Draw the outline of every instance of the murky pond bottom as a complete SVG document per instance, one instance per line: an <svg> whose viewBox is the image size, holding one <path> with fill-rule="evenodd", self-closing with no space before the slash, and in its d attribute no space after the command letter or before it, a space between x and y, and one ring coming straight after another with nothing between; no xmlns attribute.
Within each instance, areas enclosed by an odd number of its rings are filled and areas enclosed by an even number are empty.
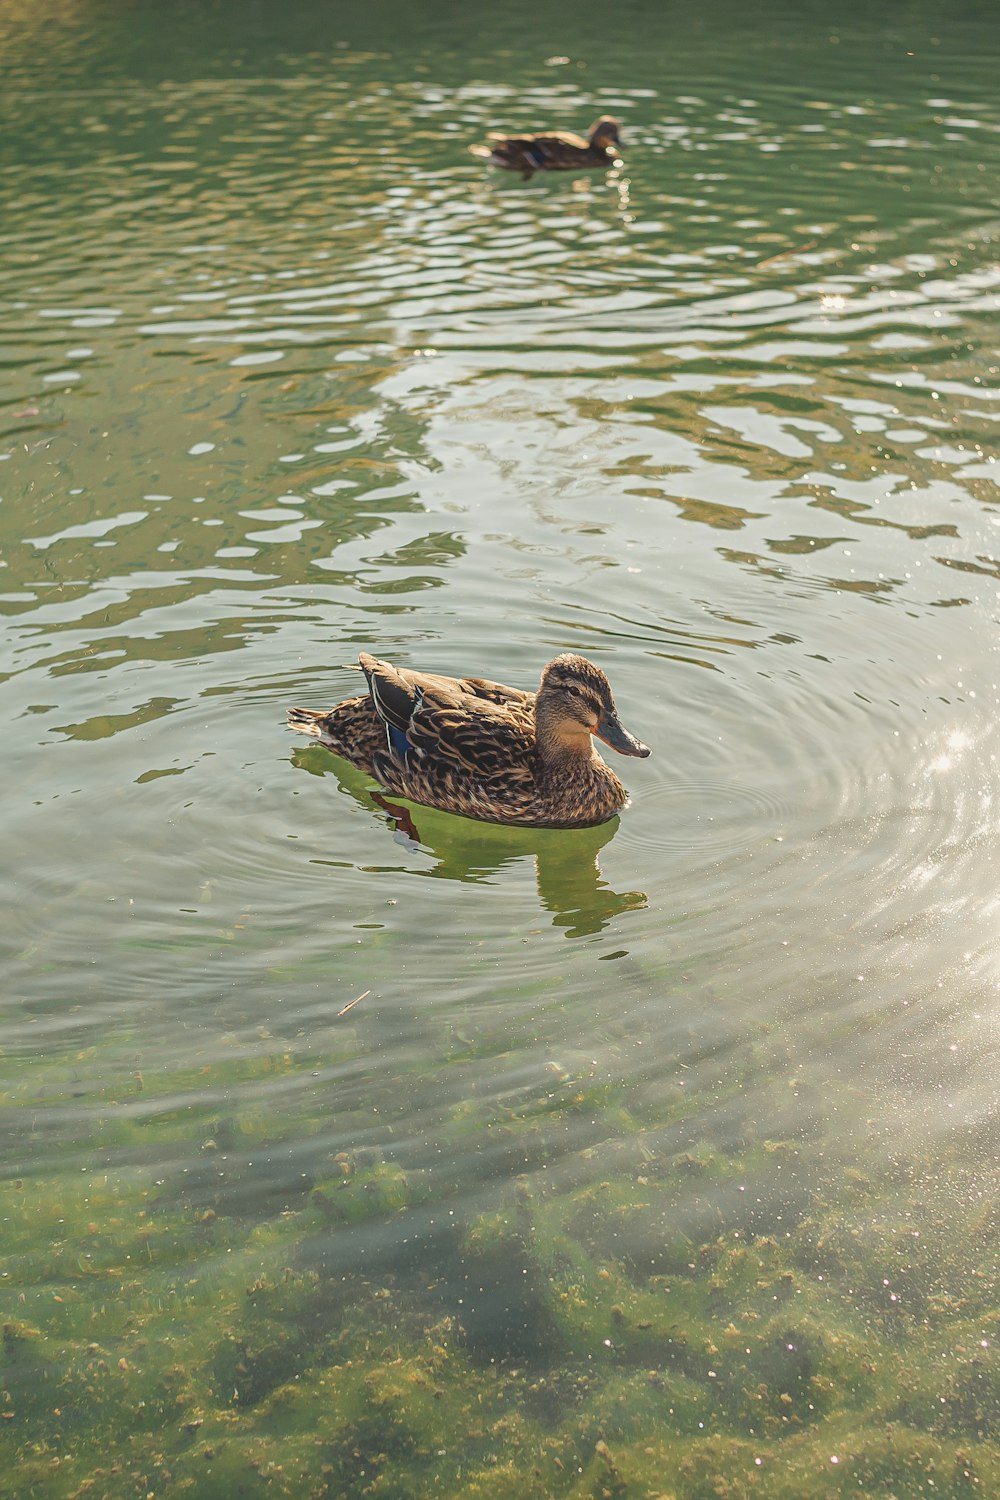
<svg viewBox="0 0 1000 1500"><path fill-rule="evenodd" d="M456 1028L438 1052L437 1078L405 1076L347 1119L336 1103L337 1080L357 1045L350 1033L309 1050L293 1037L282 1054L237 1056L166 1080L173 1108L146 1101L141 1076L124 1077L75 1136L82 1165L5 1184L5 1279L13 1290L3 1331L9 1492L21 1494L539 1494L990 1494L996 1484L996 1195L959 1153L901 1150L881 1111L840 1142L824 1128L825 1098L781 1039L761 1033L704 1103L696 1060L630 1086L551 1062L500 1098L477 1094L476 1040ZM80 1055L33 1081L46 1115L74 1108L72 1079L88 1066ZM848 1083L837 1096L842 1114L879 1110L876 1100ZM441 1078L466 1075L468 1097L440 1110ZM257 1088L268 1102L220 1114L218 1099ZM665 1008L687 1003L683 988L662 977L652 984ZM19 1148L28 1160L35 1145L26 1119Z"/></svg>

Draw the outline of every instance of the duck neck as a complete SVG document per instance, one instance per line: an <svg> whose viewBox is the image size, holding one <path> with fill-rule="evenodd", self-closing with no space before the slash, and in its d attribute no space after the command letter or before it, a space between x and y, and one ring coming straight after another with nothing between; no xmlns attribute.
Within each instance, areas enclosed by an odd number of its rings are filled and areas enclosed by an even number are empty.
<svg viewBox="0 0 1000 1500"><path fill-rule="evenodd" d="M544 765L548 768L566 771L587 765L596 758L591 735L583 725L577 724L554 712L544 695L540 694L535 707L535 729L538 752Z"/></svg>
<svg viewBox="0 0 1000 1500"><path fill-rule="evenodd" d="M605 765L589 734L580 736L539 739L538 746L540 758L546 775L552 780L567 782L589 777L597 769Z"/></svg>

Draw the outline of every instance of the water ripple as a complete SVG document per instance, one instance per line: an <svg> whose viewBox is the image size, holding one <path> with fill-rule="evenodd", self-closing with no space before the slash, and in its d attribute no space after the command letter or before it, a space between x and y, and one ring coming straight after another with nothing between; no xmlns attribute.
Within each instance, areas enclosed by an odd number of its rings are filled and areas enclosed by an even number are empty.
<svg viewBox="0 0 1000 1500"><path fill-rule="evenodd" d="M620 841L663 851L698 852L710 855L745 848L762 840L781 840L787 811L776 797L752 787L708 781L681 781L658 786L644 792L640 814L624 821Z"/></svg>
<svg viewBox="0 0 1000 1500"><path fill-rule="evenodd" d="M457 68L446 47L399 79L389 54L360 45L311 53L306 76L213 70L186 52L172 79L97 78L85 89L62 42L22 56L1 109L21 165L5 178L1 242L9 263L0 437L8 698L17 848L28 901L14 927L22 1045L127 1027L138 995L151 1038L166 1042L176 1013L214 1056L225 1025L245 1040L281 1010L291 1031L323 1027L332 967L338 994L374 988L380 1054L401 1073L466 1015L499 1052L518 1027L538 1038L497 1070L511 1091L535 1086L549 1052L572 1059L579 1012L560 995L590 996L594 965L617 977L623 1014L689 1048L689 1014L654 1015L663 963L712 973L718 1063L751 1005L766 1024L802 1015L809 996L849 1019L865 1004L848 973L876 972L888 1013L902 1013L908 945L974 990L994 972L984 854L992 825L992 645L998 571L992 437L996 414L997 212L983 190L1000 147L995 106L972 57L930 96L917 77L887 93L874 61L846 49L794 88L747 86L731 56L682 92L640 55L629 60L631 87L602 88L593 71L526 63L517 84ZM291 754L279 727L285 701L328 702L351 687L344 664L369 645L404 661L532 683L548 655L580 648L607 666L623 711L655 755L624 767L634 804L598 846L505 845L416 816L416 835L347 776ZM604 107L623 115L627 165L608 177L511 180L474 164L465 147L500 125L584 124ZM448 985L430 994L410 950L430 930ZM941 1008L924 986L910 1035L927 1046ZM79 1009L64 1012L46 990L50 974L71 975ZM65 878L68 847L88 851L88 884ZM372 1080L361 1056L342 1064L360 1099ZM961 661L973 700L939 662ZM643 1069L611 1047L609 1067Z"/></svg>

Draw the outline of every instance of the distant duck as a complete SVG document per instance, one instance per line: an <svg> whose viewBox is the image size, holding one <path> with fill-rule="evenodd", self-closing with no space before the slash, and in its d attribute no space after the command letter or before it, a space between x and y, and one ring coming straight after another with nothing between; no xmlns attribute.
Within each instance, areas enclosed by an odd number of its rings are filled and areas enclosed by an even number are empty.
<svg viewBox="0 0 1000 1500"><path fill-rule="evenodd" d="M613 817L629 800L624 786L595 750L593 735L623 755L646 758L651 751L622 727L605 672L580 655L564 653L544 668L537 694L479 678L456 678L398 668L363 651L358 658L368 682L368 694L348 699L326 713L297 708L288 710L288 727L311 736L379 780L389 792L438 809L494 823L564 828L599 824Z"/></svg>
<svg viewBox="0 0 1000 1500"><path fill-rule="evenodd" d="M487 143L469 147L471 153L498 167L521 172L523 180L529 180L536 171L605 168L617 164L621 147L619 121L605 115L595 122L585 138L572 132L562 131L513 136L490 131Z"/></svg>

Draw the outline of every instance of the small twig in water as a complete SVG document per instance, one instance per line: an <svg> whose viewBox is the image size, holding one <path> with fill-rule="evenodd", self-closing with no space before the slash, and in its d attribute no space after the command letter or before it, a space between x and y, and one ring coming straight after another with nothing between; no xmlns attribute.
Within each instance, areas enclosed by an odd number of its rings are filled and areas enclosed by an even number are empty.
<svg viewBox="0 0 1000 1500"><path fill-rule="evenodd" d="M358 1003L371 993L370 988L351 1001L340 1010L337 1014L337 1018L342 1017Z"/></svg>
<svg viewBox="0 0 1000 1500"><path fill-rule="evenodd" d="M768 266L787 257L793 256L813 248L820 242L814 239L792 248L777 253L756 263L756 269Z"/></svg>

